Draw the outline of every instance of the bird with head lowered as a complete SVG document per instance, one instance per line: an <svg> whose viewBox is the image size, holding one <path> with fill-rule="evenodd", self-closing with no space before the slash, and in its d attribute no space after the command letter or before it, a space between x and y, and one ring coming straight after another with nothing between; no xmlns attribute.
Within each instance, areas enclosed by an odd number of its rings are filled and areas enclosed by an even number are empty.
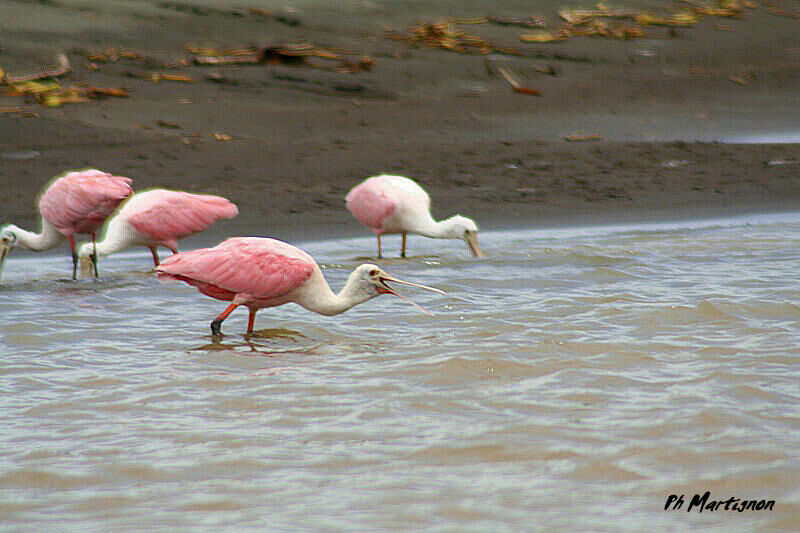
<svg viewBox="0 0 800 533"><path fill-rule="evenodd" d="M315 260L307 253L287 243L274 239L254 237L234 237L226 240L215 247L195 250L176 254L165 259L155 270L159 278L168 278L185 282L197 288L202 293L213 298L232 303L211 322L212 335L221 335L221 323L240 305L249 308L248 335L253 332L256 312L262 308L279 306L288 303L296 303L309 310L324 315L336 315L382 294L397 295L427 313L424 309L397 293L389 284L398 283L444 294L441 290L398 279L372 264L361 264L351 273L343 289L337 294L332 291Z"/></svg>
<svg viewBox="0 0 800 533"><path fill-rule="evenodd" d="M228 200L219 196L161 189L151 189L136 193L125 201L107 223L101 240L95 243L85 243L79 247L78 253L81 267L81 275L85 276L91 268L91 257L105 256L121 251L133 246L145 246L151 251L154 266L158 266L160 262L156 246L162 246L177 254L177 240L206 230L220 219L230 219L238 215L238 208Z"/></svg>
<svg viewBox="0 0 800 533"><path fill-rule="evenodd" d="M0 228L0 275L7 256L11 249L17 246L32 251L42 251L50 249L67 239L72 253L73 265L72 279L76 278L78 259L75 247L74 235L83 233L90 234L94 243L97 231L120 203L133 193L130 178L117 176L94 169L88 169L77 171L70 171L55 177L43 188L38 201L38 206L41 217L41 231L37 233L25 230L11 223ZM96 256L92 245L90 254L95 276L97 275Z"/></svg>
<svg viewBox="0 0 800 533"><path fill-rule="evenodd" d="M402 176L384 174L369 178L352 189L346 197L346 206L356 219L375 233L378 244L378 258L382 258L381 235L388 234L402 234L401 258L406 256L407 233L412 233L431 238L458 239L464 240L474 257L483 257L477 238L478 227L474 221L461 215L455 215L447 219L439 221L434 220L430 211L431 201L427 192L414 181Z"/></svg>

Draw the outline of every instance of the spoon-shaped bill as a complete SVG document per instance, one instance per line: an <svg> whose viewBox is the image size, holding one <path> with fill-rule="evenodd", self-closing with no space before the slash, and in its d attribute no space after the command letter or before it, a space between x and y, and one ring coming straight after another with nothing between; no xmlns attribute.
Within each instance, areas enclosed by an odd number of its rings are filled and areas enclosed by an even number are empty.
<svg viewBox="0 0 800 533"><path fill-rule="evenodd" d="M469 249L473 256L479 258L484 257L484 254L480 248L478 242L477 233L472 232L468 232L464 239Z"/></svg>
<svg viewBox="0 0 800 533"><path fill-rule="evenodd" d="M435 288L402 280L399 279L384 273L380 278L382 284L387 293L392 294L400 298L409 303L421 311L431 316L434 316L434 314L408 298L398 293L385 283L389 282L407 285L434 292L444 295L445 292Z"/></svg>
<svg viewBox="0 0 800 533"><path fill-rule="evenodd" d="M7 258L10 253L11 247L5 244L0 243L0 279L2 279L2 274L5 262Z"/></svg>

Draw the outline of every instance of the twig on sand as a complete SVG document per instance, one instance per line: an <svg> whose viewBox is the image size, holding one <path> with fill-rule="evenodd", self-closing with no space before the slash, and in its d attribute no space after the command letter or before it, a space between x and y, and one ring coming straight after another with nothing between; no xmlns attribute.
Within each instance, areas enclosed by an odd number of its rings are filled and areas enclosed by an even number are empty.
<svg viewBox="0 0 800 533"><path fill-rule="evenodd" d="M65 74L71 71L71 66L69 60L65 54L60 54L57 56L58 62L58 66L54 68L25 75L13 76L7 73L5 74L4 81L9 85L38 80L51 77L57 77Z"/></svg>
<svg viewBox="0 0 800 533"><path fill-rule="evenodd" d="M564 140L571 142L594 141L603 139L603 136L598 133L596 134L572 134L564 136Z"/></svg>
<svg viewBox="0 0 800 533"><path fill-rule="evenodd" d="M111 88L93 87L89 87L87 91L87 95L91 98L101 98L109 96L120 97L128 97L129 95L128 90L124 88Z"/></svg>
<svg viewBox="0 0 800 533"><path fill-rule="evenodd" d="M9 115L17 117L38 117L38 114L25 108L21 107L0 107L0 115Z"/></svg>
<svg viewBox="0 0 800 533"><path fill-rule="evenodd" d="M746 75L742 76L732 74L727 78L731 81L740 85L748 85L750 81L751 77Z"/></svg>
<svg viewBox="0 0 800 533"><path fill-rule="evenodd" d="M261 62L261 59L254 52L252 55L246 56L212 56L192 55L192 62L198 65L225 65L248 64L256 64Z"/></svg>
<svg viewBox="0 0 800 533"><path fill-rule="evenodd" d="M541 95L541 92L539 90L522 86L504 67L499 67L499 66L495 68L500 74L511 86L513 91L525 94L536 95Z"/></svg>

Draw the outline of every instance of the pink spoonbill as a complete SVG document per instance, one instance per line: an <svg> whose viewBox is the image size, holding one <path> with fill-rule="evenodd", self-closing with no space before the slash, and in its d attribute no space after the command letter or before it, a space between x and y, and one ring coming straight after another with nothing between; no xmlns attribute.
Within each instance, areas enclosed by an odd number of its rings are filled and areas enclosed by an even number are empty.
<svg viewBox="0 0 800 533"><path fill-rule="evenodd" d="M215 247L179 253L164 260L155 270L159 277L183 281L198 288L202 294L232 303L210 323L213 336L220 335L222 322L241 304L249 309L248 334L252 334L256 312L262 308L273 307L293 302L311 311L328 316L342 313L354 306L383 294L392 294L400 297L427 313L424 309L394 291L387 283L404 284L444 294L441 290L397 279L373 264L361 264L351 274L343 289L337 294L330 289L318 265L309 254L289 244L275 239L254 237L234 237L226 240Z"/></svg>
<svg viewBox="0 0 800 533"><path fill-rule="evenodd" d="M41 231L37 233L22 229L12 224L5 225L0 230L0 273L6 257L11 248L18 246L33 251L42 251L55 247L66 238L71 250L73 262L73 276L75 280L78 260L75 248L74 234L89 233L94 243L97 231L120 203L133 193L130 178L117 176L94 169L87 169L79 171L71 171L55 177L39 194L38 206L41 216ZM91 253L95 274L97 276L96 257Z"/></svg>
<svg viewBox="0 0 800 533"><path fill-rule="evenodd" d="M346 206L353 216L376 234L378 243L378 258L382 258L381 235L402 233L402 242L401 257L405 257L407 234L411 233L433 238L444 238L463 239L474 257L484 256L478 244L476 222L466 217L456 215L441 221L435 221L431 215L430 209L431 201L429 195L414 181L405 177L385 174L369 178L352 189L346 197Z"/></svg>
<svg viewBox="0 0 800 533"><path fill-rule="evenodd" d="M123 203L116 214L108 220L102 239L93 247L91 243L81 245L78 252L81 264L81 274L86 275L89 268L91 255L104 256L138 245L150 248L155 267L159 265L157 246L165 247L174 253L178 253L177 240L205 230L220 219L231 219L239 213L237 207L227 199L218 196L159 189L153 189L136 193Z"/></svg>

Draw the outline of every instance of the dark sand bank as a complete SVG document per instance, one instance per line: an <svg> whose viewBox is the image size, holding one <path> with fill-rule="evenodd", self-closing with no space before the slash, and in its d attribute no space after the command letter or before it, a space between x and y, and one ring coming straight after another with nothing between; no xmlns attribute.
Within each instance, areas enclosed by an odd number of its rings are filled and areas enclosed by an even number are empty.
<svg viewBox="0 0 800 533"><path fill-rule="evenodd" d="M255 3L261 8L275 8L275 17L243 15L238 2L92 2L87 1L3 1L0 22L0 65L12 74L54 63L56 54L67 53L73 68L62 83L127 88L131 96L51 108L0 92L0 108L21 107L36 117L0 112L0 221L35 226L34 196L53 174L88 165L133 178L136 189L159 186L225 195L240 206L240 217L221 226L221 233L271 235L292 240L364 232L345 210L343 198L350 187L369 175L385 172L414 176L432 193L436 217L458 212L474 217L484 228L716 215L800 208L800 144L735 144L708 141L800 132L800 19L772 14L764 6L746 10L743 19L709 17L686 29L650 28L646 39L626 40L577 37L555 44L524 45L517 38L525 29L483 24L462 26L466 31L525 51L525 57L492 56L496 63L526 74L525 83L542 91L541 97L514 93L502 78L490 77L484 57L408 45L385 38L385 26L402 32L421 18L487 15L479 2L347 2L338 10L297 2L298 11L287 13L267 2ZM253 45L303 41L353 51L347 58L372 57L373 69L352 74L282 65L162 66L187 57L186 44L241 49ZM100 63L91 71L85 52L111 46L134 50L149 59ZM504 3L502 16L529 16L530 3ZM189 76L194 82L150 81L152 72ZM558 3L544 2L539 13L555 24ZM602 141L566 142L567 134L601 134ZM788 11L800 8L796 2L775 2ZM212 134L231 136L220 142Z"/></svg>

